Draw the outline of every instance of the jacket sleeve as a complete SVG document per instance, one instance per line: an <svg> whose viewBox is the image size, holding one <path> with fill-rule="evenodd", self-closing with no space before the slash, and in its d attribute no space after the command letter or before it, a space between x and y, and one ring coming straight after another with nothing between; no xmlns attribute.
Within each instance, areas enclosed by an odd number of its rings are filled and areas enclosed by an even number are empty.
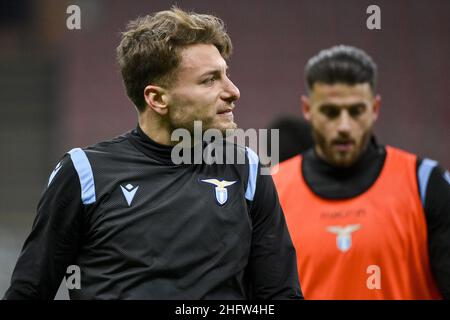
<svg viewBox="0 0 450 320"><path fill-rule="evenodd" d="M296 253L286 224L284 216L271 175L262 175L259 164L258 166L253 200L251 203L250 216L251 214L253 228L251 252L248 272L250 279L252 299L303 299L303 297L298 278Z"/></svg>
<svg viewBox="0 0 450 320"><path fill-rule="evenodd" d="M438 287L444 299L450 299L450 174L436 163L428 170L428 179L426 167L434 163L429 160L425 159L418 162L418 173L419 187L426 217L427 225L430 263L433 274Z"/></svg>
<svg viewBox="0 0 450 320"><path fill-rule="evenodd" d="M69 155L66 155L57 166L50 177L49 183L38 204L36 216L31 231L24 244L13 273L10 286L3 299L53 299L57 291L69 265L74 264L80 240L80 230L84 207L81 201L81 189L77 173Z"/></svg>

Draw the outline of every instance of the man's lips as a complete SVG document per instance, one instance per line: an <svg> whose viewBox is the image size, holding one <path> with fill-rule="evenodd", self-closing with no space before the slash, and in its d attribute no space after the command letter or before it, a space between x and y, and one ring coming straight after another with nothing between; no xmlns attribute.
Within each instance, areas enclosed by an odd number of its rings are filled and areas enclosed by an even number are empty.
<svg viewBox="0 0 450 320"><path fill-rule="evenodd" d="M232 108L227 108L229 109L222 110L217 113L218 117L226 121L233 121L234 117L232 110Z"/></svg>
<svg viewBox="0 0 450 320"><path fill-rule="evenodd" d="M228 109L227 109L217 112L219 114L228 114L232 113L232 109L230 108Z"/></svg>
<svg viewBox="0 0 450 320"><path fill-rule="evenodd" d="M347 152L351 150L354 146L354 141L350 140L342 140L338 141L334 141L332 142L332 146L339 152Z"/></svg>

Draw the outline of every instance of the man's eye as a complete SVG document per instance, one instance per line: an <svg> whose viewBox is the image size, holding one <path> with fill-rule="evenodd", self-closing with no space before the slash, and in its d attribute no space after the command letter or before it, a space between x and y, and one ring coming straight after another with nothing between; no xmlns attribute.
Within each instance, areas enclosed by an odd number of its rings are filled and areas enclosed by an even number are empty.
<svg viewBox="0 0 450 320"><path fill-rule="evenodd" d="M365 108L365 106L357 106L353 107L349 109L349 113L352 117L356 117L360 115L364 112Z"/></svg>
<svg viewBox="0 0 450 320"><path fill-rule="evenodd" d="M335 118L339 116L340 112L341 111L337 108L323 108L322 111L323 114L329 118Z"/></svg>
<svg viewBox="0 0 450 320"><path fill-rule="evenodd" d="M204 84L208 85L213 83L216 79L213 77L209 78L208 78L202 81L201 83Z"/></svg>

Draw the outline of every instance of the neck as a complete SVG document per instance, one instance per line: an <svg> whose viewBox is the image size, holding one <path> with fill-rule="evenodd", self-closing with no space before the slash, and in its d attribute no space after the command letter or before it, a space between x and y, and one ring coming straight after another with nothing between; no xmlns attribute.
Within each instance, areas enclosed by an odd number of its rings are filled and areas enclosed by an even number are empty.
<svg viewBox="0 0 450 320"><path fill-rule="evenodd" d="M367 190L375 182L383 167L386 155L385 148L377 144L376 140L372 137L371 141L366 149L361 154L357 161L353 163L350 167L338 167L331 165L320 157L315 150L309 150L304 155L304 160L302 163L302 173L308 185L314 193L325 199L343 199L355 197Z"/></svg>
<svg viewBox="0 0 450 320"><path fill-rule="evenodd" d="M140 114L138 118L139 125L143 132L151 139L155 142L162 145L172 146L176 144L176 142L171 140L171 135L172 131L168 122L163 119L150 115L146 111L145 113Z"/></svg>

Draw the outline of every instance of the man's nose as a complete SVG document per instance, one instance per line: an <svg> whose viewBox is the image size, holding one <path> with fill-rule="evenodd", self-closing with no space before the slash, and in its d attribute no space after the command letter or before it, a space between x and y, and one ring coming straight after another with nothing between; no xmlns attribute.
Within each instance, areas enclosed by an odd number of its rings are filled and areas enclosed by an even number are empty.
<svg viewBox="0 0 450 320"><path fill-rule="evenodd" d="M240 92L236 85L234 85L234 84L230 79L226 78L225 81L224 88L222 96L223 99L231 103L232 102L238 100L240 97Z"/></svg>
<svg viewBox="0 0 450 320"><path fill-rule="evenodd" d="M344 133L348 133L351 129L351 118L347 110L343 110L341 113L339 118L338 131Z"/></svg>

